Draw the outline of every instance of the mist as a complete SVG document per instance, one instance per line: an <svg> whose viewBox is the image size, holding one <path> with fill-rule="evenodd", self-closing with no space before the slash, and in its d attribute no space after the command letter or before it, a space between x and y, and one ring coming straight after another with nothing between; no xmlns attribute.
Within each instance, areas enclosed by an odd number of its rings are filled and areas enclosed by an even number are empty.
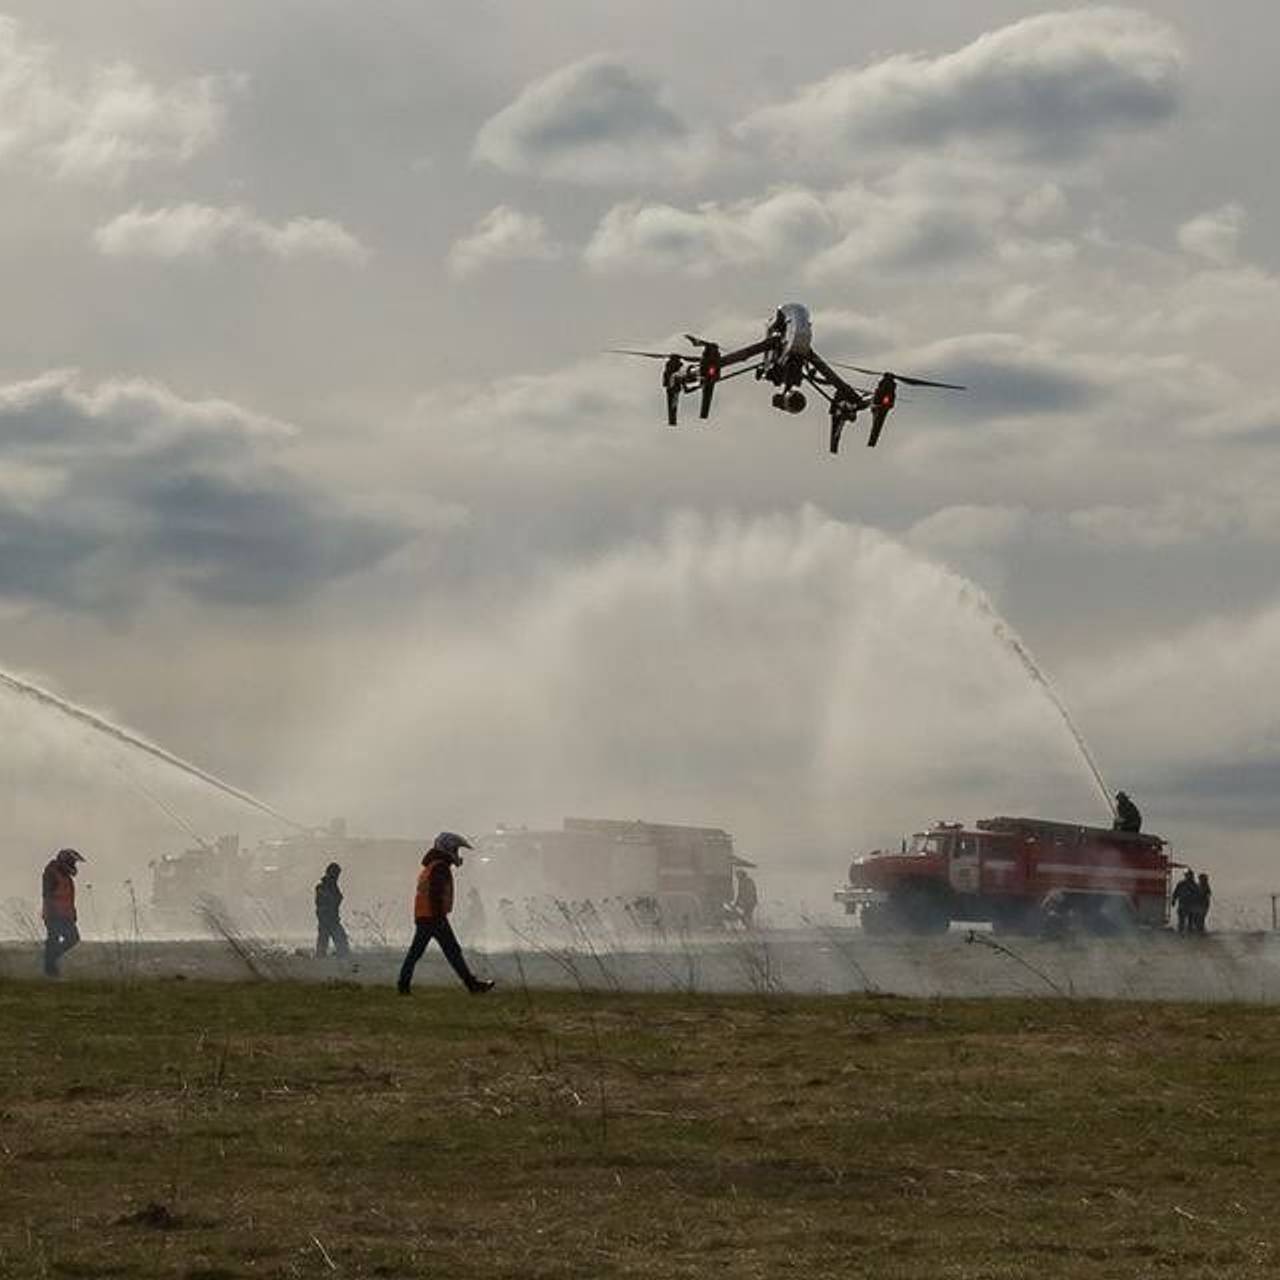
<svg viewBox="0 0 1280 1280"><path fill-rule="evenodd" d="M828 900L852 853L891 842L929 820L1021 812L1084 821L1104 820L1094 783L1054 705L995 633L980 592L963 577L881 533L807 509L767 518L673 516L660 535L544 572L524 593L478 604L425 600L402 652L323 691L306 737L314 745L276 766L284 785L267 795L291 814L317 824L341 812L359 832L427 837L443 826L480 833L500 823L557 826L567 814L723 826L761 867L761 890L777 904ZM0 698L11 778L11 840L3 871L3 893L31 897L41 861L62 843L83 848L103 899L126 880L145 887L149 859L227 830L251 839L273 831L270 821L194 778L11 692Z"/></svg>
<svg viewBox="0 0 1280 1280"><path fill-rule="evenodd" d="M1084 821L1110 820L1059 712L996 635L969 581L879 532L807 509L763 518L674 516L661 534L547 573L524 593L457 610L437 599L422 606L412 641L394 664L347 685L299 767L364 827L376 819L398 831L483 830L498 822L556 826L568 814L722 826L734 834L740 851L761 862L764 891L791 898L825 892L842 877L850 853L893 840L933 818L1024 812Z"/></svg>

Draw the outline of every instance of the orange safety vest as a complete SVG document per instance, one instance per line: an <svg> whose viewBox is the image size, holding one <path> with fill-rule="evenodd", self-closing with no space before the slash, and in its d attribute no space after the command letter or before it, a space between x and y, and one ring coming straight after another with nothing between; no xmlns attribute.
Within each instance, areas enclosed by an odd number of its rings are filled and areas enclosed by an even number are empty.
<svg viewBox="0 0 1280 1280"><path fill-rule="evenodd" d="M451 863L446 855L433 853L428 855L426 862L418 875L414 904L414 920L438 920L446 918L452 909L454 898L454 884Z"/></svg>
<svg viewBox="0 0 1280 1280"><path fill-rule="evenodd" d="M42 916L47 924L51 917L58 920L75 922L76 918L74 878L65 871L54 859L45 867Z"/></svg>

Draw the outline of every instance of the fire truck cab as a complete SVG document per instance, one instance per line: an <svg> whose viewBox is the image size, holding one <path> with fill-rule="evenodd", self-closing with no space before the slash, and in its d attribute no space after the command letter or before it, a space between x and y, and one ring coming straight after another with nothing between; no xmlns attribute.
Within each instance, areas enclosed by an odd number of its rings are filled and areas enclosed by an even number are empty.
<svg viewBox="0 0 1280 1280"><path fill-rule="evenodd" d="M1099 934L1137 926L1163 926L1166 922L1171 863L1164 841L1157 836L1027 818L996 817L967 826L939 821L911 838L899 852L874 851L853 861L847 886L834 894L849 915L857 913L866 932L941 933L954 921L989 922L1001 932L1035 933L1070 923Z"/></svg>

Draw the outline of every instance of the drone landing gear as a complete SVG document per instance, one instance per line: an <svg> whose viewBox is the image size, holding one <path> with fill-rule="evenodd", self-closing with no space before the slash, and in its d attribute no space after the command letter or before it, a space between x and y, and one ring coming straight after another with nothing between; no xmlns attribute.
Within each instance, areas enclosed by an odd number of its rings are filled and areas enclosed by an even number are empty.
<svg viewBox="0 0 1280 1280"><path fill-rule="evenodd" d="M867 441L868 447L874 447L877 443L889 412L889 408L878 406L872 410L872 428Z"/></svg>
<svg viewBox="0 0 1280 1280"><path fill-rule="evenodd" d="M699 417L704 420L709 417L715 386L715 380L704 380L701 387L701 395Z"/></svg>
<svg viewBox="0 0 1280 1280"><path fill-rule="evenodd" d="M830 407L830 437L829 450L832 455L838 454L843 431L846 426L855 420L857 411L856 407L852 407L845 401L837 399L832 401Z"/></svg>
<svg viewBox="0 0 1280 1280"><path fill-rule="evenodd" d="M677 427L678 419L678 407L681 388L677 385L669 385L665 388L667 405L668 426Z"/></svg>

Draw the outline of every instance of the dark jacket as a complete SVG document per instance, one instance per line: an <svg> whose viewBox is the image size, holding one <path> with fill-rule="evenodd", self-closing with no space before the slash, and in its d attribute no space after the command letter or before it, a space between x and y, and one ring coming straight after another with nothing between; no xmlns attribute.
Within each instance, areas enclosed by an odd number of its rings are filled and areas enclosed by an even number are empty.
<svg viewBox="0 0 1280 1280"><path fill-rule="evenodd" d="M1195 910L1195 905L1199 892L1199 888L1194 879L1185 877L1177 883L1172 892L1171 903L1176 909L1183 913Z"/></svg>
<svg viewBox="0 0 1280 1280"><path fill-rule="evenodd" d="M75 888L74 873L69 871L55 858L45 866L42 878L42 893L43 915L45 922L55 920L74 923L77 918L75 903Z"/></svg>
<svg viewBox="0 0 1280 1280"><path fill-rule="evenodd" d="M1196 886L1192 909L1201 917L1205 916L1209 911L1212 895L1212 891L1207 876L1201 876Z"/></svg>
<svg viewBox="0 0 1280 1280"><path fill-rule="evenodd" d="M1113 826L1115 830L1134 833L1141 832L1142 818L1140 811L1134 802L1128 796L1117 798L1115 820Z"/></svg>
<svg viewBox="0 0 1280 1280"><path fill-rule="evenodd" d="M343 896L335 877L325 876L315 886L315 907L317 918L323 920L338 920Z"/></svg>

